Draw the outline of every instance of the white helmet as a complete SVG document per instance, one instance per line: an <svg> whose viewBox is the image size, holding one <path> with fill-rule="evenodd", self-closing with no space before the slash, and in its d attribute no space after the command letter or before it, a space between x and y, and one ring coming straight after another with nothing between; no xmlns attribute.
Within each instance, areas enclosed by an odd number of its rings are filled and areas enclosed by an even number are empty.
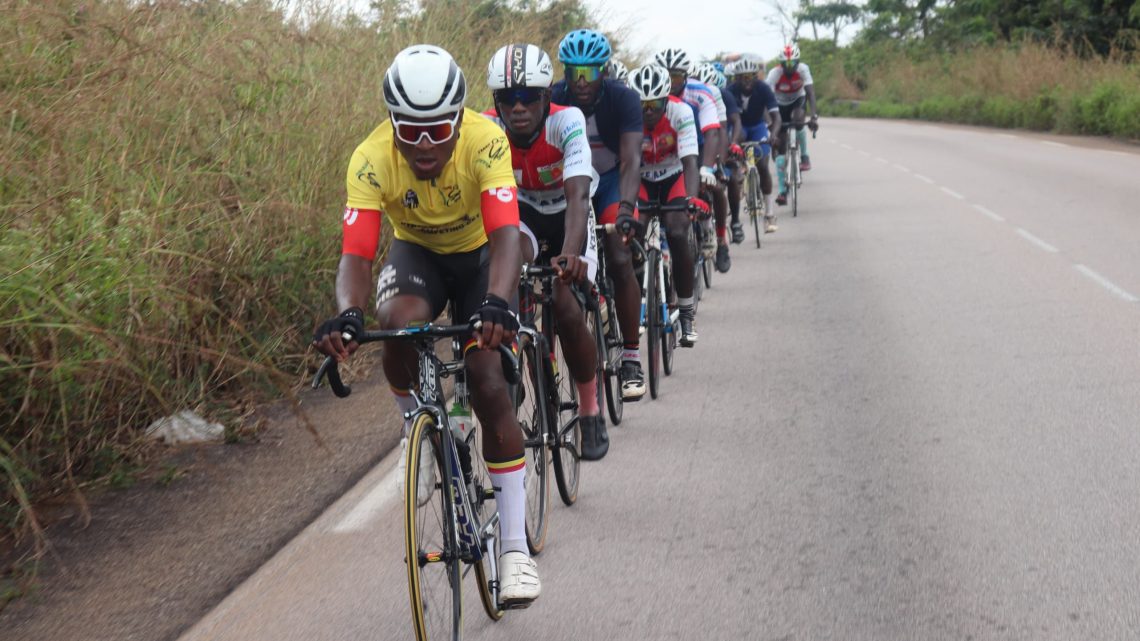
<svg viewBox="0 0 1140 641"><path fill-rule="evenodd" d="M551 59L545 51L533 44L511 44L500 48L492 57L487 68L487 85L492 91L516 87L534 87L549 88L553 82L554 72Z"/></svg>
<svg viewBox="0 0 1140 641"><path fill-rule="evenodd" d="M677 48L669 48L657 52L654 57L654 62L668 70L679 69L688 73L692 67L692 62L684 50Z"/></svg>
<svg viewBox="0 0 1140 641"><path fill-rule="evenodd" d="M757 73L759 70L759 65L755 59L750 57L744 57L734 63L732 69L732 75L753 74Z"/></svg>
<svg viewBox="0 0 1140 641"><path fill-rule="evenodd" d="M654 100L669 96L670 90L670 79L668 69L656 64L647 64L631 71L628 80L629 84L639 95L642 101Z"/></svg>
<svg viewBox="0 0 1140 641"><path fill-rule="evenodd" d="M615 58L611 58L606 67L607 73L610 78L620 81L626 81L629 75L629 72L626 66L620 61Z"/></svg>
<svg viewBox="0 0 1140 641"><path fill-rule="evenodd" d="M399 52L386 72L383 81L383 95L389 111L394 118L405 116L426 118L454 114L463 108L466 96L466 85L462 71L448 52L434 45L414 45Z"/></svg>
<svg viewBox="0 0 1140 641"><path fill-rule="evenodd" d="M712 64L707 62L697 65L691 74L694 77L700 82L710 86L716 86L717 78L717 70Z"/></svg>

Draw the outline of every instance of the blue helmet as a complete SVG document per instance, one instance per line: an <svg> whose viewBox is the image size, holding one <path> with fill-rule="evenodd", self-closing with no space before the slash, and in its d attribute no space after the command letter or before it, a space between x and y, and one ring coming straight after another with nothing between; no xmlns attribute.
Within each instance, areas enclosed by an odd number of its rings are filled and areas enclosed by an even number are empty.
<svg viewBox="0 0 1140 641"><path fill-rule="evenodd" d="M580 65L603 65L610 59L612 52L610 45L606 37L598 32L586 29L580 29L568 33L562 40L559 46L559 59L563 64Z"/></svg>

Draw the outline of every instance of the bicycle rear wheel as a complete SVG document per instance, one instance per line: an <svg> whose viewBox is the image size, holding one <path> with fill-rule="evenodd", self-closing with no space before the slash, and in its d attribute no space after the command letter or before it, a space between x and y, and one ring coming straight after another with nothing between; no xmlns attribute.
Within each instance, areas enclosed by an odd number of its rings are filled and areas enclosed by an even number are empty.
<svg viewBox="0 0 1140 641"><path fill-rule="evenodd" d="M800 161L800 155L798 147L793 150L791 155L788 170L788 182L789 198L792 209L792 217L798 216L798 190L800 182L800 171L799 167Z"/></svg>
<svg viewBox="0 0 1140 641"><path fill-rule="evenodd" d="M762 199L760 185L760 178L758 169L754 166L750 166L746 178L746 195L750 216L754 231L756 247L761 248L761 239L763 235L761 228L762 207L761 206Z"/></svg>
<svg viewBox="0 0 1140 641"><path fill-rule="evenodd" d="M660 277L658 270L658 264L660 260L660 251L651 248L648 253L648 258L645 268L649 270L649 281L646 293L646 321L647 325L646 338L647 342L649 390L652 399L657 399L661 366L660 339L662 330L658 296L659 295Z"/></svg>
<svg viewBox="0 0 1140 641"><path fill-rule="evenodd" d="M459 638L462 624L461 574L454 505L451 490L440 491L441 487L450 488L450 465L441 464L447 458L440 455L436 444L441 441L440 431L431 415L423 412L415 418L408 440L405 480L405 557L414 631L418 641ZM418 487L421 461L424 457L432 460L428 468L438 481L428 498L420 505Z"/></svg>
<svg viewBox="0 0 1140 641"><path fill-rule="evenodd" d="M702 277L703 267L705 261L703 255L700 251L700 245L702 237L702 230L700 221L694 221L691 226L691 231L688 244L691 255L694 257L694 284L693 297L694 307L698 307L703 295L705 287Z"/></svg>
<svg viewBox="0 0 1140 641"><path fill-rule="evenodd" d="M555 362L560 365L555 374L558 381L558 395L559 409L556 420L551 423L552 430L551 437L552 455L554 474L561 500L565 505L570 506L575 502L578 494L580 459L582 435L578 411L577 387L571 376L562 351L561 340L556 340Z"/></svg>
<svg viewBox="0 0 1140 641"><path fill-rule="evenodd" d="M527 465L526 484L526 538L531 554L539 554L543 549L548 528L547 513L549 502L549 477L547 463L547 443L548 419L542 399L547 398L537 348L530 334L519 333L519 361L520 381L515 387L514 398L517 418L523 432Z"/></svg>
<svg viewBox="0 0 1140 641"><path fill-rule="evenodd" d="M677 328L671 320L672 314L668 305L661 305L658 314L662 318L661 346L663 370L667 377L673 373L674 349L676 344ZM671 266L667 262L663 266L663 272L666 292L674 291L674 285Z"/></svg>
<svg viewBox="0 0 1140 641"><path fill-rule="evenodd" d="M620 368L623 343L616 313L616 306L611 296L606 299L608 322L603 323L600 317L597 317L596 324L598 328L596 332L601 338L599 353L600 363L604 376L604 392L610 420L613 425L620 425L623 416L624 402L621 393ZM607 278L605 291L607 295L613 291L612 282Z"/></svg>

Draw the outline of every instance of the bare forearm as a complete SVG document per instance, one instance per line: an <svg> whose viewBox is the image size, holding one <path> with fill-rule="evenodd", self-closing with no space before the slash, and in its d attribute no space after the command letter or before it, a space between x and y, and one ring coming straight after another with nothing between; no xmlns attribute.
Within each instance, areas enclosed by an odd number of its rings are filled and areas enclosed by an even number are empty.
<svg viewBox="0 0 1140 641"><path fill-rule="evenodd" d="M565 255L573 254L578 255L584 246L587 232L586 228L590 178L585 176L578 176L565 181L564 185L567 201L564 242L561 253Z"/></svg>
<svg viewBox="0 0 1140 641"><path fill-rule="evenodd" d="M370 296L372 280L372 262L362 257L350 254L344 254L341 258L338 267L336 282L336 296L338 311L342 311L354 307L366 310Z"/></svg>
<svg viewBox="0 0 1140 641"><path fill-rule="evenodd" d="M521 253L519 239L519 228L515 226L504 226L492 232L489 238L491 260L488 293L509 301L517 290L520 275L521 259Z"/></svg>
<svg viewBox="0 0 1140 641"><path fill-rule="evenodd" d="M691 198L696 197L699 193L700 184L699 171L697 164L697 157L694 155L682 157L683 172L683 176L686 195Z"/></svg>

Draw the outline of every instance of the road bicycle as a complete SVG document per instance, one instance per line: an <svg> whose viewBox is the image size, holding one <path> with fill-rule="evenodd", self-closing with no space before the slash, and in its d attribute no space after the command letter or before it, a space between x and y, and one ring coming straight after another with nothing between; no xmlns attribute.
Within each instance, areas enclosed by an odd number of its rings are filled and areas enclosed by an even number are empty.
<svg viewBox="0 0 1140 641"><path fill-rule="evenodd" d="M756 247L761 249L761 241L763 234L761 227L764 223L764 217L770 213L765 210L765 202L762 192L760 172L756 164L757 160L756 151L761 148L764 143L757 141L746 141L740 144L745 153L745 166L747 170L745 178L745 202L754 231Z"/></svg>
<svg viewBox="0 0 1140 641"><path fill-rule="evenodd" d="M451 429L441 380L465 371L459 337L474 331L471 324L443 326L429 323L395 330L366 331L354 337L345 332L344 339L362 344L379 341L406 341L414 343L419 360L419 386L411 393L417 406L404 415L412 423L407 439L404 491L405 561L413 626L417 641L461 638L462 629L462 579L473 570L484 612L494 621L501 619L508 606L499 601L498 559L499 519L493 487L486 469L480 439L475 426L459 440ZM347 397L352 389L341 381L335 358L327 357L311 383L315 389L325 377L338 397ZM499 347L504 374L509 385L518 385L520 378L516 359L511 349L503 345ZM419 497L421 464L426 457L430 462L423 465L434 480L429 497ZM444 360L435 352L436 341L453 338L452 360Z"/></svg>
<svg viewBox="0 0 1140 641"><path fill-rule="evenodd" d="M567 507L575 502L578 494L582 436L578 410L579 406L577 388L563 357L561 342L557 335L553 298L554 281L558 278L556 269L548 266L523 265L519 288L520 304L520 329L518 333L518 364L521 380L514 390L516 415L523 430L528 462L526 534L529 548L534 555L543 549L548 527L549 476L547 461L551 461L560 498ZM585 307L585 297L576 292L581 306Z"/></svg>
<svg viewBox="0 0 1140 641"><path fill-rule="evenodd" d="M614 283L607 270L606 251L598 250L598 267L593 290L587 300L588 325L595 339L599 366L597 372L604 394L610 422L614 425L622 423L624 403L621 386L620 372L624 343L618 319ZM595 225L599 246L603 246L604 236L620 231L614 223Z"/></svg>
<svg viewBox="0 0 1140 641"><path fill-rule="evenodd" d="M783 134L786 138L788 149L786 171L786 178L788 202L791 207L793 217L798 216L798 193L802 185L801 154L796 133L788 130L793 127L801 128L806 125L802 122L797 123L785 122L782 126ZM813 140L816 132L813 128Z"/></svg>
<svg viewBox="0 0 1140 641"><path fill-rule="evenodd" d="M658 398L661 370L668 376L673 372L673 359L679 332L679 312L676 305L672 273L672 264L665 231L660 222L660 214L672 211L689 211L688 203L672 205L640 201L639 210L647 216L647 223L644 246L635 240L631 242L631 247L642 256L641 267L641 281L642 301L640 319L647 340L648 375L650 396L654 399Z"/></svg>

